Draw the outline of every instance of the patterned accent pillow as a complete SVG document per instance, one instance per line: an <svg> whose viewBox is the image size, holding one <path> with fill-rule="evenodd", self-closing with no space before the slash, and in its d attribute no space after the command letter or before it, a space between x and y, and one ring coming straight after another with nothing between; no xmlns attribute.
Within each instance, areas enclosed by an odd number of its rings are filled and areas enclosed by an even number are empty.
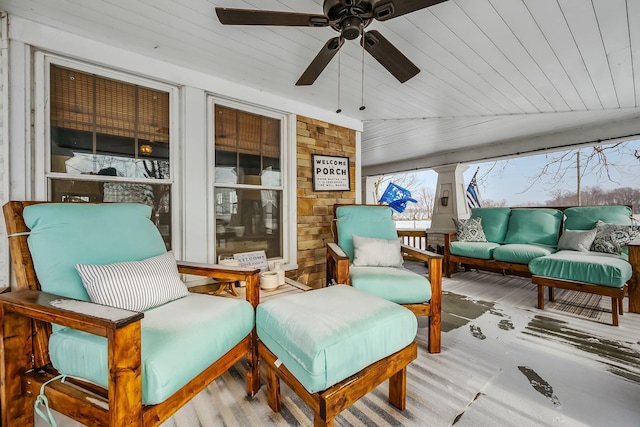
<svg viewBox="0 0 640 427"><path fill-rule="evenodd" d="M104 305L140 312L189 295L186 285L181 281L173 252L169 251L164 254L141 261L124 262L105 265L95 265L77 264L76 269L80 275L84 286L92 302Z"/></svg>
<svg viewBox="0 0 640 427"><path fill-rule="evenodd" d="M456 233L459 241L468 242L487 242L487 240L482 227L482 220L481 216L476 218L462 219L457 219L453 218L453 221L456 227Z"/></svg>
<svg viewBox="0 0 640 427"><path fill-rule="evenodd" d="M628 244L640 236L640 234L637 229L628 225L609 224L599 221L595 224L596 236L591 247L592 251L619 255Z"/></svg>

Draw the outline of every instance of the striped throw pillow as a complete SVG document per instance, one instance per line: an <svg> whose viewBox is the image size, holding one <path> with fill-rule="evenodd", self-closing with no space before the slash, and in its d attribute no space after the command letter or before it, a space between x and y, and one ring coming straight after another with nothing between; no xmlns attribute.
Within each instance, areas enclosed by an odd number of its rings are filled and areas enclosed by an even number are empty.
<svg viewBox="0 0 640 427"><path fill-rule="evenodd" d="M124 262L105 265L93 265L77 264L76 268L92 302L104 305L140 312L189 295L186 285L181 281L173 253L169 251L164 254L141 261Z"/></svg>

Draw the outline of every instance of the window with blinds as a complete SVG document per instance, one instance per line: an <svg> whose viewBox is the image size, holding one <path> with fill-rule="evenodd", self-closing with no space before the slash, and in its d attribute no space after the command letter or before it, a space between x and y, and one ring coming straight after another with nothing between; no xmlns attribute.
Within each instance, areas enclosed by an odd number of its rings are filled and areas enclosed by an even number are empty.
<svg viewBox="0 0 640 427"><path fill-rule="evenodd" d="M246 176L259 176L267 173L272 176L280 176L280 168L281 124L280 120L223 106L215 105L215 132L216 182L244 184ZM279 181L271 184L280 185Z"/></svg>
<svg viewBox="0 0 640 427"><path fill-rule="evenodd" d="M170 169L170 98L168 92L142 86L52 64L49 75L50 170L47 174L50 200L68 202L92 202L96 201L144 203L152 207L152 219L158 227L169 249L171 245L171 227L170 202L171 192Z"/></svg>
<svg viewBox="0 0 640 427"><path fill-rule="evenodd" d="M252 113L220 105L214 105L215 153L216 253L221 256L242 252L264 250L269 258L281 258L283 254L282 206L283 196L281 163L282 123L280 119Z"/></svg>
<svg viewBox="0 0 640 427"><path fill-rule="evenodd" d="M168 178L164 175L150 176L144 165L143 161L169 162L169 93L53 65L50 70L51 171L63 173L106 173L129 177ZM73 156L79 158L69 161Z"/></svg>

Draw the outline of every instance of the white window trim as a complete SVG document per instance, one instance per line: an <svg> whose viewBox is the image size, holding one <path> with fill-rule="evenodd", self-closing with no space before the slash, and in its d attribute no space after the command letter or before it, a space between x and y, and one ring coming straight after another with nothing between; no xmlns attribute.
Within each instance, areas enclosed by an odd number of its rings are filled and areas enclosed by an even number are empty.
<svg viewBox="0 0 640 427"><path fill-rule="evenodd" d="M179 193L180 176L180 152L179 87L100 66L78 61L41 51L35 51L34 56L34 126L33 163L34 197L38 200L47 200L49 195L48 184L48 178L65 179L72 179L71 175L51 172L50 153L50 104L49 100L50 88L49 70L51 64L98 75L104 77L167 92L170 98L169 104L170 138L170 179L113 178L121 181L171 185L172 249L179 259L182 255L184 243L180 226L184 214L181 209ZM100 177L82 176L82 179L105 181Z"/></svg>
<svg viewBox="0 0 640 427"><path fill-rule="evenodd" d="M285 270L298 269L297 258L297 196L296 145L297 115L283 112L210 94L207 100L207 117L211 118L207 121L207 134L210 142L207 146L207 157L212 160L208 163L207 183L209 182L207 193L209 210L208 217L211 224L215 222L215 207L214 190L216 185L215 178L215 123L211 119L215 117L214 111L215 105L219 105L280 120L281 126L281 144L282 186L278 190L282 189L282 249L283 259L270 259L270 265L274 262L285 262L281 267ZM207 237L212 243L215 249L215 228L211 227Z"/></svg>

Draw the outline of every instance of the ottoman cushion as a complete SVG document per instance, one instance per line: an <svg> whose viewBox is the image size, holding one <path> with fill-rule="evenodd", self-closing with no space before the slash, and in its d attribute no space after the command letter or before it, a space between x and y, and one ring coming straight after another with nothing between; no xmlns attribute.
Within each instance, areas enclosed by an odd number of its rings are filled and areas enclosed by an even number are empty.
<svg viewBox="0 0 640 427"><path fill-rule="evenodd" d="M256 312L256 327L258 336L265 345L287 368L310 393L324 390L379 360L405 347L414 341L417 331L417 320L411 311L401 306L345 285L337 285L326 288L272 299L259 305Z"/></svg>
<svg viewBox="0 0 640 427"><path fill-rule="evenodd" d="M625 256L621 256L596 252L580 252L568 250L562 250L551 255L533 259L529 264L529 269L533 275L594 284L616 288L622 288L632 275L632 268L630 263L625 260Z"/></svg>

